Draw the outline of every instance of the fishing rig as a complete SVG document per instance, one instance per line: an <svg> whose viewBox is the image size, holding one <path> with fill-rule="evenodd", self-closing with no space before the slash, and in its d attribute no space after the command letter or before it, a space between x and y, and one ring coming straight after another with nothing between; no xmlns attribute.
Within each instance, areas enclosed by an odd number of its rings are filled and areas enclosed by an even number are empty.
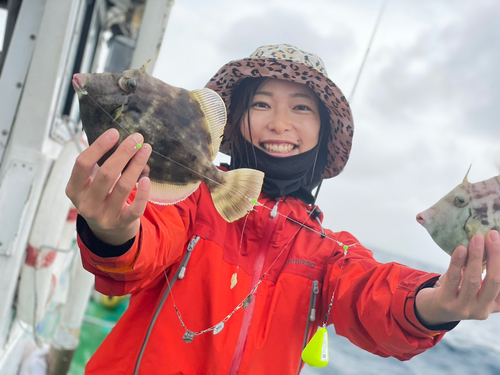
<svg viewBox="0 0 500 375"><path fill-rule="evenodd" d="M72 75L77 72L121 71L139 67L151 57L150 67L154 67L174 0L0 0L0 16L6 15L5 35L0 60L0 185L0 374L17 375L22 365L23 354L29 345L50 346L47 362L48 375L66 374L77 346L80 328L93 283L93 277L83 270L76 246L75 227L76 212L64 192L74 161L85 145L80 131L78 105L71 83ZM52 330L46 330L50 306L59 305L57 322Z"/></svg>
<svg viewBox="0 0 500 375"><path fill-rule="evenodd" d="M151 57L150 67L154 67L174 0L0 0L0 12L8 14L0 58L0 183L0 375L19 375L25 349L28 345L50 345L47 362L47 373L51 375L66 374L77 346L83 316L93 284L93 277L82 268L75 240L76 211L64 192L74 161L85 145L80 131L78 105L71 84L72 73L119 71L139 67ZM328 361L325 346L325 325L309 346L321 355L320 362ZM57 327L48 335L46 330L50 304L61 306ZM387 0L383 0L383 4L351 94L351 102ZM205 331L222 330L223 322ZM234 309L245 306L245 300ZM312 355L303 352L303 359Z"/></svg>

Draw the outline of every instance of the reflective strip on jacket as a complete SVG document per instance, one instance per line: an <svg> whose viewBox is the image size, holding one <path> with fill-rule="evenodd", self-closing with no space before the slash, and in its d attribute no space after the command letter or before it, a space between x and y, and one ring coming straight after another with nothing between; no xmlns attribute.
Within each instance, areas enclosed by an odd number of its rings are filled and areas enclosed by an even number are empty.
<svg viewBox="0 0 500 375"><path fill-rule="evenodd" d="M428 330L420 324L414 313L415 294L422 285L434 283L439 275L422 272L395 263L381 264L373 260L372 252L364 248L350 233L325 231L327 238L322 238L319 223L308 216L309 205L288 196L278 202L278 215L272 217L271 212L277 201L261 196L259 202L266 207L256 206L249 216L232 223L225 222L215 210L208 189L203 185L184 201L172 206L159 206L148 203L145 214L141 218L141 230L130 250L120 257L102 258L93 253L78 239L84 267L96 276L96 289L107 295L131 294L129 307L87 365L86 374L132 374L149 326L167 286L166 275L171 281L178 269L190 241L196 236L200 238L190 256L183 278L176 281L161 310L146 345L138 374L297 374L305 333L308 326L308 341L323 322L335 287L336 293L328 324L334 324L336 332L363 349L383 357L392 356L402 360L407 360L433 346L441 339L443 332ZM241 303L265 271L264 277L250 306L235 312L217 335L210 332L195 336L190 344L182 340L185 331L174 308L174 301L188 330L198 332L220 323ZM316 312L313 323L309 319L313 286L319 287L319 293L314 301ZM236 287L230 289L231 277L239 266ZM350 246L343 264L344 251L341 246L331 239ZM315 231L300 226L296 222L303 223Z"/></svg>

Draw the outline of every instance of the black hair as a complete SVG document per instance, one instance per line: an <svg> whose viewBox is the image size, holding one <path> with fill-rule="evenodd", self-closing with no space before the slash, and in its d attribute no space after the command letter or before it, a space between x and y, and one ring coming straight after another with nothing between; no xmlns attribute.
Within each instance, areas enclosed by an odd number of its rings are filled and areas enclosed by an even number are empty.
<svg viewBox="0 0 500 375"><path fill-rule="evenodd" d="M252 103L255 94L269 78L263 77L261 78L246 78L242 80L232 89L231 96L231 101L228 112L228 117L226 133L228 140L231 152L236 151L243 152L240 148L242 143L241 140L243 137L240 126L243 116L247 115L247 121L249 129L250 140L252 136L250 125L250 121L249 116ZM318 98L318 103L320 118L320 131L318 143L321 143L322 149L320 152L324 152L324 160L327 153L326 146L330 133L330 115L324 103ZM254 158L256 154L252 151ZM249 157L247 149L246 155ZM237 168L240 166L231 166Z"/></svg>
<svg viewBox="0 0 500 375"><path fill-rule="evenodd" d="M231 95L231 103L228 110L228 125L229 127L226 134L229 138L231 155L234 155L234 152L238 152L242 155L246 155L247 159L250 157L250 153L247 148L244 153L240 146L247 143L242 142L243 137L240 126L244 116L246 115L251 144L253 144L252 139L252 135L250 125L250 110L255 93L260 89L267 79L268 78L247 78L242 80L241 80L237 86L233 88ZM235 157L231 157L231 169L239 168L241 165L234 165L235 161ZM252 147L252 153L256 166L257 160L253 145Z"/></svg>
<svg viewBox="0 0 500 375"><path fill-rule="evenodd" d="M232 90L231 97L231 102L228 111L228 122L226 126L226 138L229 144L231 159L230 169L242 168L243 158L246 158L246 165L252 165L257 166L257 158L254 145L253 144L250 123L250 110L255 94L269 78L263 77L261 78L246 78L240 81ZM320 119L320 128L317 153L314 164L312 168L311 178L308 190L312 190L320 185L322 180L321 176L327 161L327 146L330 133L330 116L326 107L322 101L318 96L318 104ZM246 115L249 129L250 142L246 142L241 131L241 122ZM239 158L233 157L237 154L241 156ZM254 158L253 163L250 162L250 158ZM316 192L316 197L319 190L319 187Z"/></svg>

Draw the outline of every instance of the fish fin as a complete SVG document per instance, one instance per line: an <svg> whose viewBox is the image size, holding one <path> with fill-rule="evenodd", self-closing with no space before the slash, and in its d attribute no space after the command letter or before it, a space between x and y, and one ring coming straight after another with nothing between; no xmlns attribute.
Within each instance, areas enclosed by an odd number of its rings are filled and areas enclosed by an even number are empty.
<svg viewBox="0 0 500 375"><path fill-rule="evenodd" d="M158 58L160 49L158 47L156 51L153 55L145 64L141 66L140 70L141 70L145 73L147 73L147 69L146 71L147 66L151 63L151 61L155 60Z"/></svg>
<svg viewBox="0 0 500 375"><path fill-rule="evenodd" d="M225 172L220 171L224 176L223 186L217 185L211 188L212 185L208 184L215 207L221 216L228 222L232 222L242 217L251 210L254 205L253 200L258 198L262 187L264 176L263 172L252 169L241 168Z"/></svg>
<svg viewBox="0 0 500 375"><path fill-rule="evenodd" d="M122 114L125 108L125 104L123 104L116 112L114 117L114 121L116 121Z"/></svg>
<svg viewBox="0 0 500 375"><path fill-rule="evenodd" d="M194 98L198 102L205 117L211 138L212 144L212 162L218 154L227 117L225 104L221 97L214 91L207 88L196 90L190 92Z"/></svg>
<svg viewBox="0 0 500 375"><path fill-rule="evenodd" d="M148 65L152 60L152 58L150 59L144 64L140 67L140 70L144 72L145 73L147 73L147 70L146 69Z"/></svg>
<svg viewBox="0 0 500 375"><path fill-rule="evenodd" d="M468 178L469 173L472 166L472 163L469 167L469 168L464 178L462 183L469 183Z"/></svg>
<svg viewBox="0 0 500 375"><path fill-rule="evenodd" d="M188 184L175 184L163 183L151 181L151 187L149 201L157 204L164 205L168 205L177 203L184 200L195 191L200 185L201 181L196 182Z"/></svg>
<svg viewBox="0 0 500 375"><path fill-rule="evenodd" d="M478 220L473 219L469 219L471 220L468 220L464 228L469 240L476 234L477 234L480 228L481 224Z"/></svg>

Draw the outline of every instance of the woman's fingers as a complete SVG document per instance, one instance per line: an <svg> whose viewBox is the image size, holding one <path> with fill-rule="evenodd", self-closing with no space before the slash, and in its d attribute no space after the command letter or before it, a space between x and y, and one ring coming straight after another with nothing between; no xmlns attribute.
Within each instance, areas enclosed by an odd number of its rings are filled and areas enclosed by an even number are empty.
<svg viewBox="0 0 500 375"><path fill-rule="evenodd" d="M492 230L484 237L478 233L470 240L467 262L465 262L467 252L464 246L457 247L452 256L449 268L442 277L442 285L434 290L424 289L417 294L417 309L426 322L431 322L435 324L465 319L486 319L491 313L500 311L500 237L497 231ZM482 272L483 254L486 249L487 257L487 273L482 281Z"/></svg>
<svg viewBox="0 0 500 375"><path fill-rule="evenodd" d="M139 177L140 178L145 177L143 176L149 177L150 172L150 168L149 165L146 164Z"/></svg>
<svg viewBox="0 0 500 375"><path fill-rule="evenodd" d="M99 137L94 143L80 154L77 158L69 181L66 189L66 193L71 200L75 199L77 194L86 188L90 177L93 174L96 163L115 145L119 138L119 132L115 129L110 129Z"/></svg>
<svg viewBox="0 0 500 375"><path fill-rule="evenodd" d="M125 220L132 221L137 218L141 217L144 213L149 196L150 190L150 181L148 177L143 177L138 182L136 195L132 203L123 214Z"/></svg>
<svg viewBox="0 0 500 375"><path fill-rule="evenodd" d="M130 161L115 185L114 184L113 190L107 200L108 205L122 208L125 202L136 185L138 179L143 171L151 153L151 146L147 144L143 144L141 148L133 157ZM137 216L137 217L141 216L142 212Z"/></svg>
<svg viewBox="0 0 500 375"><path fill-rule="evenodd" d="M465 268L463 282L459 293L459 297L462 301L462 303L466 303L470 301L476 302L476 298L482 282L482 264L484 249L484 237L479 234L475 234L472 238L469 244L469 247L467 264Z"/></svg>
<svg viewBox="0 0 500 375"><path fill-rule="evenodd" d="M462 278L462 271L465 264L467 253L467 248L464 246L459 246L454 251L451 258L449 267L445 274L440 278L441 283L441 287L443 288L444 295L446 298L453 299L457 297L461 282Z"/></svg>
<svg viewBox="0 0 500 375"><path fill-rule="evenodd" d="M111 156L104 163L96 174L93 182L90 188L90 193L94 196L97 201L104 201L115 183L126 166L138 151L138 144L142 145L143 137L139 133L135 133L125 139Z"/></svg>
<svg viewBox="0 0 500 375"><path fill-rule="evenodd" d="M500 239L497 231L490 231L486 237L486 242L487 262L486 275L483 282L478 300L480 305L489 305L498 297L500 290Z"/></svg>
<svg viewBox="0 0 500 375"><path fill-rule="evenodd" d="M115 129L111 129L99 137L78 157L66 190L68 197L72 200L79 212L86 220L94 234L103 241L113 245L121 244L136 235L140 225L140 217L144 212L149 195L149 177L141 178L135 200L129 206L125 203L142 173L149 173L147 162L152 151L151 146L143 143L143 136L137 133L128 137L117 147L100 167L95 167L97 162L112 150L119 138L119 134Z"/></svg>

